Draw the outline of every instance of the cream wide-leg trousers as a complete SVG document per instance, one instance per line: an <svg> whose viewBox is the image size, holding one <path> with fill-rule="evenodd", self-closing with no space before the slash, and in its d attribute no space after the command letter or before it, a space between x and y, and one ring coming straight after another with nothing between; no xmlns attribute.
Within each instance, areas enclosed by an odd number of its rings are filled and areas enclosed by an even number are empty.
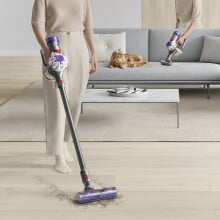
<svg viewBox="0 0 220 220"><path fill-rule="evenodd" d="M81 102L86 91L88 81L89 73L89 55L87 45L85 41L83 32L58 32L46 34L48 36L56 35L60 41L61 50L68 60L68 66L66 70L63 75L65 86L72 115L75 126L76 128L77 126L80 114ZM55 80L48 79L45 75L47 69L43 67L43 83L44 105L45 118L46 138L46 150L47 154L55 155L59 155L63 154L63 148L67 141L71 143L72 139L65 113L60 93Z"/></svg>

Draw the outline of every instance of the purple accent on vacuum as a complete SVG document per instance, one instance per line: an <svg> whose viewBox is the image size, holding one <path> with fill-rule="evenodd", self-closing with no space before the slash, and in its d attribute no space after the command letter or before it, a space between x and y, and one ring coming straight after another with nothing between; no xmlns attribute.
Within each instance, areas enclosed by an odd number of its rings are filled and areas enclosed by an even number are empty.
<svg viewBox="0 0 220 220"><path fill-rule="evenodd" d="M171 41L167 42L167 45L165 46L169 47L172 46L172 42Z"/></svg>
<svg viewBox="0 0 220 220"><path fill-rule="evenodd" d="M47 44L54 43L56 42L59 43L59 41L58 37L54 36L50 36L52 37L48 37L46 40Z"/></svg>
<svg viewBox="0 0 220 220"><path fill-rule="evenodd" d="M178 31L175 31L173 34L173 35L180 36L182 34Z"/></svg>
<svg viewBox="0 0 220 220"><path fill-rule="evenodd" d="M61 55L57 55L56 57L56 61L60 62L64 61L64 57Z"/></svg>
<svg viewBox="0 0 220 220"><path fill-rule="evenodd" d="M51 52L58 50L60 50L59 42L60 44L58 37L54 36L50 36L52 37L48 37L46 40L48 46Z"/></svg>

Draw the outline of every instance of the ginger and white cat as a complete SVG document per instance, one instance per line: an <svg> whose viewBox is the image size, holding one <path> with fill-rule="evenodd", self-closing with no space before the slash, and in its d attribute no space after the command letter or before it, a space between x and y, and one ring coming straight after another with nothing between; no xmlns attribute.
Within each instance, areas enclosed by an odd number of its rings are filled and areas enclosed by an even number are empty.
<svg viewBox="0 0 220 220"><path fill-rule="evenodd" d="M137 55L129 53L122 53L124 52L120 49L117 50L112 53L112 55L110 61L109 67L111 68L115 67L119 67L119 68L123 69L127 67L139 67L143 66L148 63L147 62L143 60L142 56Z"/></svg>

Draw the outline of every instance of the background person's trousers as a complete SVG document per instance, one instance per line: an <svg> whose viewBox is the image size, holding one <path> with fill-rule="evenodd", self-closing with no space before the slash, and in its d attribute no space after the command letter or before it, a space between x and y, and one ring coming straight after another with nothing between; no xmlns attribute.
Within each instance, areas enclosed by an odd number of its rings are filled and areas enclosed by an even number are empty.
<svg viewBox="0 0 220 220"><path fill-rule="evenodd" d="M48 36L55 35L59 38L60 42L61 50L68 60L68 66L63 76L71 112L75 126L77 127L78 122L80 114L81 102L86 91L88 81L89 73L89 55L87 46L85 41L83 32L58 32L46 34ZM46 67L43 70L43 83L44 105L45 118L46 138L46 150L47 154L58 155L63 154L63 149L65 142L71 142L72 139L65 113L60 93L55 80L51 80L45 77Z"/></svg>

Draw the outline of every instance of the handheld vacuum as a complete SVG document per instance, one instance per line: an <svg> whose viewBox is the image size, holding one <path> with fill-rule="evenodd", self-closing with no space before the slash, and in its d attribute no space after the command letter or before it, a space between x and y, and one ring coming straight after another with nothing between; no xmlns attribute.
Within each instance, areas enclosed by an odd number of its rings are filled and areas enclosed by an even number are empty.
<svg viewBox="0 0 220 220"><path fill-rule="evenodd" d="M166 45L167 47L169 52L168 55L165 60L161 60L161 64L163 65L170 66L172 65L172 60L175 55L176 57L182 54L183 53L183 49L185 45L186 41L185 39L183 43L183 44L179 45L181 44L177 43L178 39L180 38L181 34L179 31L174 31L174 32L169 42L168 41Z"/></svg>
<svg viewBox="0 0 220 220"><path fill-rule="evenodd" d="M67 68L68 62L64 55L62 53L60 46L58 37L54 36L46 38L46 41L51 53L48 65L44 58L43 52L41 50L41 55L44 65L48 67L48 71L55 79L60 92L65 111L69 126L73 140L80 168L80 172L82 181L84 185L84 192L79 192L74 196L73 201L80 204L92 202L96 201L109 199L113 199L117 197L117 189L114 187L105 188L101 189L95 189L91 186L90 181L89 175L83 158L82 152L77 134L73 121L69 105L67 98L63 77L64 70Z"/></svg>

